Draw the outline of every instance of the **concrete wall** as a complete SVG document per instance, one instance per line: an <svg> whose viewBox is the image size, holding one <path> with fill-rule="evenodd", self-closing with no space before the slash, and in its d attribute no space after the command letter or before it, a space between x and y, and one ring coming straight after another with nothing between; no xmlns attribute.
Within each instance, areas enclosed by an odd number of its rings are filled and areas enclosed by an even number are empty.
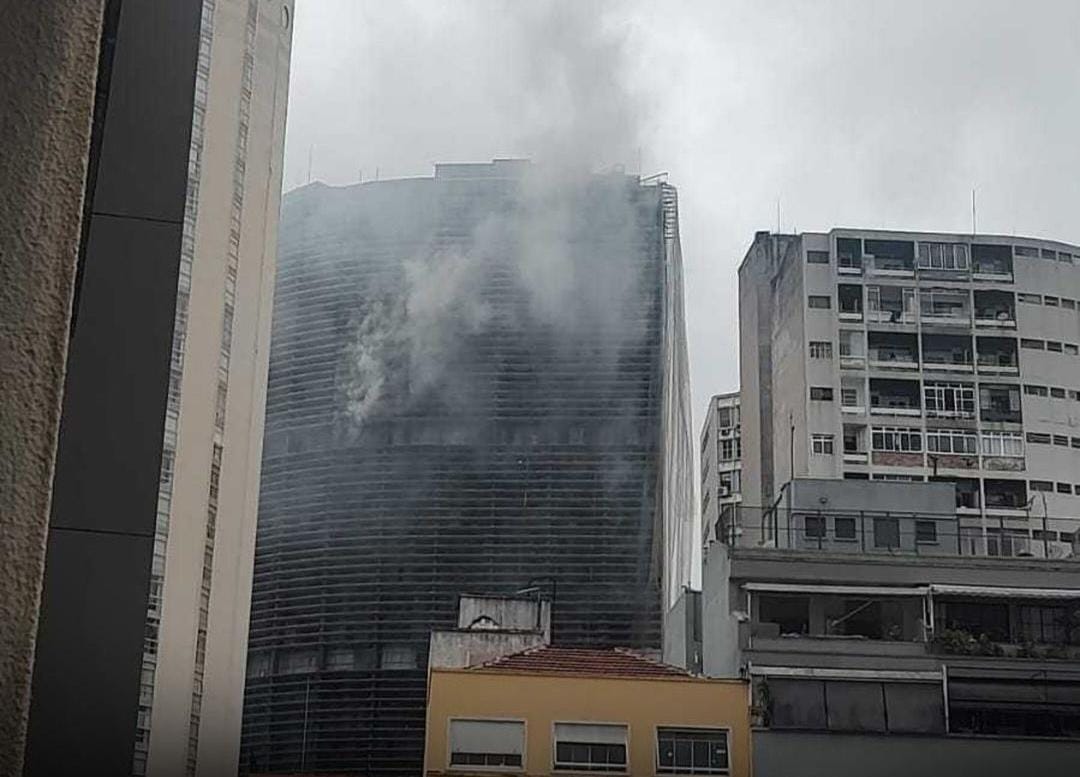
<svg viewBox="0 0 1080 777"><path fill-rule="evenodd" d="M754 769L756 777L894 777L902 773L924 777L954 777L970 775L981 777L1014 777L1019 774L1029 774L1041 777L1074 777L1080 769L1080 742L975 738L955 736L943 737L786 732L755 730L753 734Z"/></svg>
<svg viewBox="0 0 1080 777"><path fill-rule="evenodd" d="M541 599L492 596L462 595L459 599L458 627L462 629L479 628L489 628L538 631L542 633L546 639L550 640L551 619L551 602Z"/></svg>
<svg viewBox="0 0 1080 777"><path fill-rule="evenodd" d="M731 601L730 571L731 567L729 546L715 540L707 546L704 553L703 588L701 593L702 613L702 668L704 675L712 677L736 677L739 673L740 661L739 638L739 625L733 612L746 606Z"/></svg>
<svg viewBox="0 0 1080 777"><path fill-rule="evenodd" d="M530 775L551 775L553 762L553 725L555 721L623 723L629 727L629 774L648 775L656 773L656 726L695 726L728 728L732 777L750 777L750 740L747 683L735 680L667 679L635 679L549 675L459 670L434 670L430 682L424 774L461 774L460 770L448 770L448 721L452 718L500 718L526 721L525 772Z"/></svg>
<svg viewBox="0 0 1080 777"><path fill-rule="evenodd" d="M548 641L542 633L512 631L506 632L482 630L478 631L432 631L429 649L428 664L430 668L462 668L481 665L497 658L548 644Z"/></svg>
<svg viewBox="0 0 1080 777"><path fill-rule="evenodd" d="M75 280L104 0L75 3L44 0L5 4L0 37L0 243L0 624L0 773L14 775L22 771L52 486L68 342L72 292Z"/></svg>
<svg viewBox="0 0 1080 777"><path fill-rule="evenodd" d="M701 612L701 592L689 589L685 589L668 613L664 635L662 659L666 663L683 668L695 673L700 673L702 669Z"/></svg>

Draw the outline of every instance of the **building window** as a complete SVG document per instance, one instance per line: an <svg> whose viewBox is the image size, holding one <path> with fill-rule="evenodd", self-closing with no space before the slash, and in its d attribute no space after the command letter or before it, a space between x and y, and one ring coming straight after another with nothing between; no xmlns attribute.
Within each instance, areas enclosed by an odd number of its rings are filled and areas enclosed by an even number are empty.
<svg viewBox="0 0 1080 777"><path fill-rule="evenodd" d="M1023 338L1020 342L1022 348L1034 350L1045 350L1045 341L1034 339Z"/></svg>
<svg viewBox="0 0 1080 777"><path fill-rule="evenodd" d="M811 436L811 449L813 454L822 455L834 455L834 436L826 434L815 434Z"/></svg>
<svg viewBox="0 0 1080 777"><path fill-rule="evenodd" d="M1019 433L997 432L982 432L982 453L987 456L1008 457L1020 457L1024 456L1023 438Z"/></svg>
<svg viewBox="0 0 1080 777"><path fill-rule="evenodd" d="M1066 389L1059 387L1049 387L1049 393L1050 397L1060 399L1066 399Z"/></svg>
<svg viewBox="0 0 1080 777"><path fill-rule="evenodd" d="M1069 447L1069 437L1066 435L1059 435L1055 434L1053 437L1053 444L1057 446L1065 447Z"/></svg>
<svg viewBox="0 0 1080 777"><path fill-rule="evenodd" d="M872 447L874 451L897 452L922 452L922 438L920 430L905 428L883 428L872 428Z"/></svg>
<svg viewBox="0 0 1080 777"><path fill-rule="evenodd" d="M827 341L811 341L809 345L810 357L820 359L831 359L833 355L832 343Z"/></svg>
<svg viewBox="0 0 1080 777"><path fill-rule="evenodd" d="M595 772L625 772L627 767L627 727L623 725L599 724L555 723L555 769L560 770Z"/></svg>
<svg viewBox="0 0 1080 777"><path fill-rule="evenodd" d="M843 407L858 407L858 389L851 387L841 387L841 403Z"/></svg>
<svg viewBox="0 0 1080 777"><path fill-rule="evenodd" d="M1048 259L1052 261L1056 260L1057 256L1056 251L1049 249L1042 249L1041 254L1042 259Z"/></svg>
<svg viewBox="0 0 1080 777"><path fill-rule="evenodd" d="M1052 481L1032 480L1028 482L1030 490L1040 492L1054 492L1054 485Z"/></svg>
<svg viewBox="0 0 1080 777"><path fill-rule="evenodd" d="M829 251L811 250L807 250L807 262L814 264L829 264Z"/></svg>
<svg viewBox="0 0 1080 777"><path fill-rule="evenodd" d="M1059 299L1057 296L1053 296L1046 295L1043 300L1044 305L1048 306L1059 307Z"/></svg>
<svg viewBox="0 0 1080 777"><path fill-rule="evenodd" d="M874 518L874 546L880 548L900 548L900 543L899 523L897 518Z"/></svg>
<svg viewBox="0 0 1080 777"><path fill-rule="evenodd" d="M1062 297L1061 300L1061 307L1072 310L1076 310L1076 300L1070 298Z"/></svg>
<svg viewBox="0 0 1080 777"><path fill-rule="evenodd" d="M1048 351L1060 353L1063 351L1063 343L1056 341L1046 341L1046 350Z"/></svg>
<svg viewBox="0 0 1080 777"><path fill-rule="evenodd" d="M928 452L949 454L968 455L978 454L978 442L975 433L960 430L926 430L926 448Z"/></svg>
<svg viewBox="0 0 1080 777"><path fill-rule="evenodd" d="M819 516L804 516L804 532L806 537L811 538L824 538L826 535L826 518Z"/></svg>
<svg viewBox="0 0 1080 777"><path fill-rule="evenodd" d="M937 523L933 520L916 520L915 525L916 543L937 544Z"/></svg>
<svg viewBox="0 0 1080 777"><path fill-rule="evenodd" d="M1048 390L1046 386L1041 386L1029 384L1024 384L1024 392L1026 395L1044 397L1048 396Z"/></svg>
<svg viewBox="0 0 1080 777"><path fill-rule="evenodd" d="M455 766L496 766L521 767L523 763L523 758L525 735L525 723L517 721L493 720L450 720L450 765Z"/></svg>
<svg viewBox="0 0 1080 777"><path fill-rule="evenodd" d="M924 397L926 410L928 415L942 417L973 417L975 412L975 391L973 386L957 383L926 383L924 387Z"/></svg>
<svg viewBox="0 0 1080 777"><path fill-rule="evenodd" d="M1057 493L1064 494L1072 494L1072 488L1070 483L1057 482L1056 489Z"/></svg>
<svg viewBox="0 0 1080 777"><path fill-rule="evenodd" d="M836 517L834 520L834 535L837 540L856 540L856 520L852 517Z"/></svg>
<svg viewBox="0 0 1080 777"><path fill-rule="evenodd" d="M757 622L761 624L771 623L776 625L779 635L795 634L804 635L809 633L809 596L784 596L762 595L758 600L758 615Z"/></svg>
<svg viewBox="0 0 1080 777"><path fill-rule="evenodd" d="M657 728L657 774L692 775L716 775L729 773L728 731L721 729L705 729Z"/></svg>
<svg viewBox="0 0 1080 777"><path fill-rule="evenodd" d="M1014 255L1018 257L1033 258L1038 258L1039 252L1037 248L1025 246L1014 246Z"/></svg>
<svg viewBox="0 0 1080 777"><path fill-rule="evenodd" d="M1071 355L1077 355L1080 353L1080 349L1077 344L1065 343L1064 346L1064 352Z"/></svg>
<svg viewBox="0 0 1080 777"><path fill-rule="evenodd" d="M1026 436L1027 442L1031 444L1043 444L1050 445L1052 439L1050 434L1044 433L1028 432Z"/></svg>
<svg viewBox="0 0 1080 777"><path fill-rule="evenodd" d="M1023 293L1018 293L1017 296L1018 301L1023 303L1041 305L1042 303L1042 298L1039 294Z"/></svg>
<svg viewBox="0 0 1080 777"><path fill-rule="evenodd" d="M818 401L833 401L833 389L830 387L810 387L810 399Z"/></svg>
<svg viewBox="0 0 1080 777"><path fill-rule="evenodd" d="M968 266L968 253L966 244L958 244L919 242L918 265L919 269L950 270L965 270Z"/></svg>
<svg viewBox="0 0 1080 777"><path fill-rule="evenodd" d="M810 295L808 298L808 307L815 309L831 309L831 297L823 295Z"/></svg>

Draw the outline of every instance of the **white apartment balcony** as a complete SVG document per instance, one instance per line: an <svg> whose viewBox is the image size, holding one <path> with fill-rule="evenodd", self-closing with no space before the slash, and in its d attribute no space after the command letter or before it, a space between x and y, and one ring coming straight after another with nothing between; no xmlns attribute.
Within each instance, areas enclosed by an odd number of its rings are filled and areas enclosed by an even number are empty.
<svg viewBox="0 0 1080 777"><path fill-rule="evenodd" d="M863 313L859 310L850 310L841 309L838 313L838 317L840 321L859 322L863 321Z"/></svg>
<svg viewBox="0 0 1080 777"><path fill-rule="evenodd" d="M883 263L880 261L870 261L864 260L864 266L868 267L870 274L877 276L884 277L915 278L915 273L914 266L904 266L899 263Z"/></svg>
<svg viewBox="0 0 1080 777"><path fill-rule="evenodd" d="M847 354L840 354L840 365L842 369L864 369L866 366L866 357L863 355Z"/></svg>
<svg viewBox="0 0 1080 777"><path fill-rule="evenodd" d="M908 325L915 325L917 321L917 317L914 310L908 310L872 309L867 311L866 316L867 321L873 323Z"/></svg>
<svg viewBox="0 0 1080 777"><path fill-rule="evenodd" d="M992 317L986 317L987 313L982 315L976 313L975 324L979 328L1013 329L1017 328L1017 323L1014 317L1010 317L1008 313L1001 313Z"/></svg>
<svg viewBox="0 0 1080 777"><path fill-rule="evenodd" d="M850 464L867 464L869 459L869 454L865 451L857 451L855 452L844 452L843 457L843 462Z"/></svg>
<svg viewBox="0 0 1080 777"><path fill-rule="evenodd" d="M977 362L977 369L979 374L994 375L1019 375L1019 370L1018 364L1013 360L1007 360L1001 359L995 356L989 356L979 355Z"/></svg>
<svg viewBox="0 0 1080 777"><path fill-rule="evenodd" d="M902 357L891 355L887 358L877 358L872 354L869 361L870 366L884 369L917 371L920 365L910 357Z"/></svg>
<svg viewBox="0 0 1080 777"><path fill-rule="evenodd" d="M970 327L971 323L971 318L968 314L959 315L934 314L922 313L921 320L924 325L954 326L961 327Z"/></svg>
<svg viewBox="0 0 1080 777"><path fill-rule="evenodd" d="M847 414L861 415L866 413L866 407L862 405L841 405L841 412Z"/></svg>
<svg viewBox="0 0 1080 777"><path fill-rule="evenodd" d="M870 408L870 415L884 415L914 417L918 417L922 415L922 409L918 407L878 405Z"/></svg>
<svg viewBox="0 0 1080 777"><path fill-rule="evenodd" d="M926 358L923 364L924 370L931 371L962 373L974 373L974 365L970 363L962 363L942 361Z"/></svg>
<svg viewBox="0 0 1080 777"><path fill-rule="evenodd" d="M1006 268L984 267L978 267L971 274L971 280L976 281L985 281L989 283L1013 283L1013 277L1012 270Z"/></svg>

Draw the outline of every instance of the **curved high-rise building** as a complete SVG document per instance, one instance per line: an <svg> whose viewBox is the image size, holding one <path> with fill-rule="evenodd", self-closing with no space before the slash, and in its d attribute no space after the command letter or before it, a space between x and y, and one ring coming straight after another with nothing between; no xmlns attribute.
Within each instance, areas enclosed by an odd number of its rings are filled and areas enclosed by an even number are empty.
<svg viewBox="0 0 1080 777"><path fill-rule="evenodd" d="M553 598L553 639L558 643L661 647L661 611L687 579L691 481L681 277L675 191L665 183L618 174L577 178L557 176L523 162L499 159L492 164L438 165L434 177L333 187L313 184L287 196L282 221L245 707L242 767L252 773L302 771L382 775L419 773L422 761L427 647L430 630L456 625L457 595L465 591L507 593L532 587Z"/></svg>

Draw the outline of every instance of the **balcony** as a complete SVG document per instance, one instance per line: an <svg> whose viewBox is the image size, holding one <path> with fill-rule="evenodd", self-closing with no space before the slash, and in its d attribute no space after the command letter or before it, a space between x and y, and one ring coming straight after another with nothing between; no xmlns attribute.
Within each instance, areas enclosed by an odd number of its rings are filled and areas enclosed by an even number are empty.
<svg viewBox="0 0 1080 777"><path fill-rule="evenodd" d="M1019 373L1017 342L1014 338L976 337L977 366L979 374L998 375L1015 375Z"/></svg>
<svg viewBox="0 0 1080 777"><path fill-rule="evenodd" d="M919 358L918 340L915 334L888 332L868 332L868 343L869 365L876 367L897 370L917 370Z"/></svg>
<svg viewBox="0 0 1080 777"><path fill-rule="evenodd" d="M862 239L844 238L837 238L837 270L840 275L863 275L862 251Z"/></svg>
<svg viewBox="0 0 1080 777"><path fill-rule="evenodd" d="M838 287L838 318L843 321L863 321L863 295L861 286L841 283Z"/></svg>
<svg viewBox="0 0 1080 777"><path fill-rule="evenodd" d="M884 240L864 240L864 248L863 263L872 274L880 276L899 277L914 277L915 269L914 243L910 241Z"/></svg>
<svg viewBox="0 0 1080 777"><path fill-rule="evenodd" d="M1016 423L1022 423L1022 416L1020 392L1019 386L1003 384L988 384L984 383L979 386L980 400L980 419L985 422Z"/></svg>
<svg viewBox="0 0 1080 777"><path fill-rule="evenodd" d="M917 417L922 414L922 407L919 395L919 381L878 378L871 378L869 387L870 401L870 414L875 415L910 416Z"/></svg>
<svg viewBox="0 0 1080 777"><path fill-rule="evenodd" d="M922 338L922 357L924 369L938 371L966 373L974 373L974 364L971 340L969 336L924 334Z"/></svg>
<svg viewBox="0 0 1080 777"><path fill-rule="evenodd" d="M975 244L972 248L973 272L972 278L976 281L981 281L1005 283L1012 283L1014 278L1013 271L1013 262L1011 245L997 245Z"/></svg>
<svg viewBox="0 0 1080 777"><path fill-rule="evenodd" d="M920 315L923 325L930 325L970 327L971 323L971 306L969 294L966 290L933 288L926 288L920 292Z"/></svg>
<svg viewBox="0 0 1080 777"><path fill-rule="evenodd" d="M867 286L867 321L876 323L902 325L914 325L917 320L917 315L915 301L915 288L880 286Z"/></svg>
<svg viewBox="0 0 1080 777"><path fill-rule="evenodd" d="M975 325L981 328L1016 329L1015 297L1013 293L994 290L976 290L974 294L975 314Z"/></svg>

